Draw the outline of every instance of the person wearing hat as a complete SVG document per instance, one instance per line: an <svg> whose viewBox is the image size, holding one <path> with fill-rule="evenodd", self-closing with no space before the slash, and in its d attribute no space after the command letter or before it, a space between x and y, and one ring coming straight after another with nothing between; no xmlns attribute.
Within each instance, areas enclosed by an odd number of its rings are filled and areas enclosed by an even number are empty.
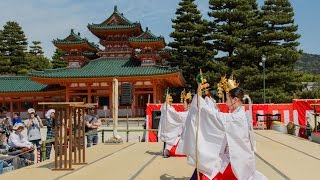
<svg viewBox="0 0 320 180"><path fill-rule="evenodd" d="M88 107L89 111L87 115L85 116L86 124L87 133L91 133L88 135L87 136L87 147L91 147L92 145L96 145L98 142L98 137L97 130L102 124L100 120L98 115L95 112L95 108L93 107Z"/></svg>
<svg viewBox="0 0 320 180"><path fill-rule="evenodd" d="M19 155L19 157L29 160L32 162L34 161L34 155L33 151L34 147L32 143L26 140L22 134L21 133L24 129L25 125L22 123L16 123L13 127L14 132L10 134L8 142L8 144L11 148L15 148L15 149L24 151L24 153Z"/></svg>
<svg viewBox="0 0 320 180"><path fill-rule="evenodd" d="M55 110L53 109L49 109L51 110L48 110L45 116L46 116L47 120L46 119L47 130L47 134L46 139L48 140L50 139L54 139L55 135L54 129L55 127ZM50 142L46 144L46 159L50 159L51 150L53 145L54 145L54 142Z"/></svg>
<svg viewBox="0 0 320 180"><path fill-rule="evenodd" d="M0 134L0 161L4 161L6 163L11 165L12 166L16 169L18 169L31 164L31 161L28 160L17 156L15 155L20 154L23 151L19 150L12 151L12 148L7 144L8 140L8 139L4 134Z"/></svg>
<svg viewBox="0 0 320 180"><path fill-rule="evenodd" d="M44 127L42 121L40 117L35 114L35 110L33 108L29 108L28 111L29 117L28 119L24 121L24 123L27 128L28 141L29 141L34 144L37 147L37 151L40 152L41 148L40 146L41 136L40 128ZM41 157L41 152L40 155Z"/></svg>

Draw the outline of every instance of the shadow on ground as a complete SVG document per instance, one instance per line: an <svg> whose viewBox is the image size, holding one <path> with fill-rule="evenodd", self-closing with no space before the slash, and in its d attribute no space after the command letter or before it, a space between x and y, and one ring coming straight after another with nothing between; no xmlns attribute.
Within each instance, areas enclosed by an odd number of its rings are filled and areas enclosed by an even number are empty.
<svg viewBox="0 0 320 180"><path fill-rule="evenodd" d="M173 176L166 174L164 174L160 176L160 179L163 180L190 180L190 177L181 177L177 178Z"/></svg>
<svg viewBox="0 0 320 180"><path fill-rule="evenodd" d="M146 151L145 153L152 155L155 155L162 156L162 152L160 151L155 152L151 151Z"/></svg>

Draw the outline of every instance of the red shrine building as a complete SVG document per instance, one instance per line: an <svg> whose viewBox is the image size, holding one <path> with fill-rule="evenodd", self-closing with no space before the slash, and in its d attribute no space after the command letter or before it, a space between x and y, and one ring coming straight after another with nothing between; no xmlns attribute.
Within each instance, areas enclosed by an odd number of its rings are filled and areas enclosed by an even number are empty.
<svg viewBox="0 0 320 180"><path fill-rule="evenodd" d="M83 101L87 103L98 103L98 113L102 115L105 108L109 113L112 106L112 81L115 77L119 82L119 115L124 117L127 113L131 116L145 116L146 103L158 103L164 101L164 90L168 87L183 87L185 82L181 70L169 67L165 65L166 58L170 57L169 51L165 49L166 45L164 38L161 36L156 36L147 28L143 30L140 23L130 21L121 14L115 5L113 12L109 18L98 24L92 23L87 26L89 31L99 38L100 48L97 44L90 42L72 29L69 35L62 39L56 39L52 41L54 45L65 52L63 59L68 62L68 67L56 69L49 69L42 71L34 71L29 76L23 77L0 77L0 101L3 106L7 106L9 112L25 112L27 108L34 107L38 112L43 113L49 108L43 105L38 105L38 102L50 102L54 101L61 102L76 102Z"/></svg>

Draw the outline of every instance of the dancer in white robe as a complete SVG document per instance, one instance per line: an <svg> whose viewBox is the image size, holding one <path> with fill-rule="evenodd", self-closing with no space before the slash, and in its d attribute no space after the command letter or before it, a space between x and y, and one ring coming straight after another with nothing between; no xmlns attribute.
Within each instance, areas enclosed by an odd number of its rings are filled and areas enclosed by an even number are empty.
<svg viewBox="0 0 320 180"><path fill-rule="evenodd" d="M227 104L231 113L225 113L219 112L217 108L212 107L212 104L207 102L201 97L199 99L199 104L197 105L197 96L195 96L191 104L186 122L186 125L178 147L183 153L187 155L188 163L196 168L196 161L198 161L198 169L206 178L202 179L214 179L219 173L223 173L230 161L232 171L237 180L253 180L267 179L264 175L257 171L255 167L254 145L250 136L250 128L242 102L244 94L241 88L236 88L229 91L226 104ZM200 121L198 132L198 157L196 160L196 133L198 110L198 105L200 110Z"/></svg>
<svg viewBox="0 0 320 180"><path fill-rule="evenodd" d="M170 155L169 151L173 148L172 147L177 145L180 139L181 134L183 130L188 112L186 108L187 107L189 106L185 105L184 106L186 111L182 112L177 112L170 104L166 103L164 103L161 108L161 115L160 119L159 126L158 136L161 141L165 143L164 151L163 155L165 156L163 157L169 157Z"/></svg>

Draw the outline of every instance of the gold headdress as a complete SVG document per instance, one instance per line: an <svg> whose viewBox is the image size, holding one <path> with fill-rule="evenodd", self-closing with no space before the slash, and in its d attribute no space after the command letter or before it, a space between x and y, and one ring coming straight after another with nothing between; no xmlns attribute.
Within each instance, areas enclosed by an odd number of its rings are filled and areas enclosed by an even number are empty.
<svg viewBox="0 0 320 180"><path fill-rule="evenodd" d="M232 75L231 75L229 79L227 81L225 88L226 93L227 93L231 90L239 86L239 82L238 84L235 79L234 79Z"/></svg>
<svg viewBox="0 0 320 180"><path fill-rule="evenodd" d="M185 90L185 88L181 93L180 97L181 99L181 103L185 102L188 98L190 101L192 98L190 90L187 94Z"/></svg>
<svg viewBox="0 0 320 180"><path fill-rule="evenodd" d="M224 92L227 93L231 90L239 86L239 82L238 84L235 79L234 79L232 75L231 75L228 80L226 77L226 75L224 76L222 76L220 81L217 85L218 94L219 98L223 99L224 102Z"/></svg>

